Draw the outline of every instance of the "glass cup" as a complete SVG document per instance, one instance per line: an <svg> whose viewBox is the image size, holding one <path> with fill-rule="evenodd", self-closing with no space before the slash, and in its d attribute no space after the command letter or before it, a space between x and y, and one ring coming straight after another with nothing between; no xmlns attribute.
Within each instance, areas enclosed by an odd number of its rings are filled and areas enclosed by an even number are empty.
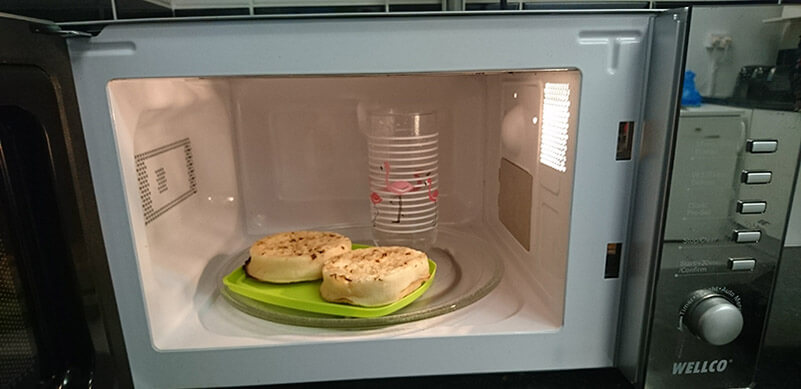
<svg viewBox="0 0 801 389"><path fill-rule="evenodd" d="M435 113L398 113L390 111L369 113L367 125L369 180L373 238L376 244L385 246L396 245L425 250L435 242L437 233L439 185L438 166L438 133Z"/></svg>

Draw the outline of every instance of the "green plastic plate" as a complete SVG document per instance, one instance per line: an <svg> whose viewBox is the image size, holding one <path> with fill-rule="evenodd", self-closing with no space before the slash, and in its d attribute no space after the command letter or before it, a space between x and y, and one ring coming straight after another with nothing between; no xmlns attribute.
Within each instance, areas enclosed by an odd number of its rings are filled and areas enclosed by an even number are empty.
<svg viewBox="0 0 801 389"><path fill-rule="evenodd" d="M392 313L408 305L421 296L432 284L436 270L436 263L429 259L429 269L430 277L416 290L398 301L387 305L375 307L364 307L345 304L328 302L322 299L319 292L319 288L322 281L315 281L285 284L278 284L258 281L247 276L241 266L223 278L223 283L232 292L248 298L266 303L298 310L332 315L363 318L384 316ZM353 244L353 250L365 248L370 246Z"/></svg>

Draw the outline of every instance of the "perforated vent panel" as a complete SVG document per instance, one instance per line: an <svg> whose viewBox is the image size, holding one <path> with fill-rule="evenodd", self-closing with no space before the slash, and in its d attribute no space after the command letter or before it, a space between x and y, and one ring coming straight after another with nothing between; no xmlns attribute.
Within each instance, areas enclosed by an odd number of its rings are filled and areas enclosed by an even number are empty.
<svg viewBox="0 0 801 389"><path fill-rule="evenodd" d="M188 137L184 139L135 155L137 178L146 224L148 224L197 192L197 182L194 168L191 143Z"/></svg>
<svg viewBox="0 0 801 389"><path fill-rule="evenodd" d="M38 359L34 336L27 309L14 261L14 256L7 249L2 235L0 235L0 388L13 388L29 380L36 373L38 365Z"/></svg>

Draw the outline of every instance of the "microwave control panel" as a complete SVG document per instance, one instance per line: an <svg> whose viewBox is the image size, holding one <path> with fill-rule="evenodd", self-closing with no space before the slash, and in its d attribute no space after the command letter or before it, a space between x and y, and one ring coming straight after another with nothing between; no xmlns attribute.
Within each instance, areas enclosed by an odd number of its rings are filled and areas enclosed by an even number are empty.
<svg viewBox="0 0 801 389"><path fill-rule="evenodd" d="M791 129L794 125L782 126L782 115L798 115L794 113L743 109L740 113L731 110L722 116L702 115L679 118L659 266L654 294L654 309L648 337L645 377L645 387L699 387L720 388L747 387L752 384L777 263L783 244L785 225L795 181L801 135Z"/></svg>

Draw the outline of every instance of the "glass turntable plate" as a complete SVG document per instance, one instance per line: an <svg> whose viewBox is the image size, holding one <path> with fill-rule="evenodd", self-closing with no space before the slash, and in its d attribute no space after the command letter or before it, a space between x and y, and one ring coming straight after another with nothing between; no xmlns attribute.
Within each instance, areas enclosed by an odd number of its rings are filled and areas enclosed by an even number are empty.
<svg viewBox="0 0 801 389"><path fill-rule="evenodd" d="M432 262L436 263L436 276L427 291L406 306L385 316L367 317L348 317L296 309L255 300L234 292L224 284L221 285L221 295L235 307L248 314L275 322L294 325L331 328L358 328L383 326L419 320L447 313L466 306L482 298L495 288L500 281L503 271L500 260L488 250L489 245L476 236L440 229L437 246L425 251ZM244 263L248 256L248 250L232 258L225 274L229 274Z"/></svg>

